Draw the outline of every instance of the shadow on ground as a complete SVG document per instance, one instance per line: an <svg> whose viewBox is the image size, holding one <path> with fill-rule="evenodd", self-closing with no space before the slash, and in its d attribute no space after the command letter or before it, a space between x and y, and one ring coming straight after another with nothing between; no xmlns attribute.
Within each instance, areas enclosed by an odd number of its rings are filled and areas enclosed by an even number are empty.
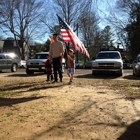
<svg viewBox="0 0 140 140"><path fill-rule="evenodd" d="M46 140L48 136L50 139L51 137L51 136L55 138L59 138L65 134L70 133L73 140L74 139L89 139L88 135L86 135L90 132L96 132L96 128L102 126L102 129L106 129L106 127L113 127L117 130L118 130L125 127L126 128L127 128L126 132L121 135L118 139L119 140L128 140L131 136L131 140L140 140L140 121L138 121L129 126L125 123L123 122L121 113L119 114L116 109L114 105L113 109L114 111L113 115L106 107L103 107L99 106L105 103L109 103L114 102L123 98L117 98L101 101L103 102L98 102L90 100L90 95L88 99L86 95L81 101L80 105L74 106L74 109L71 109L67 111L62 114L63 118L54 125L51 126L47 129L36 135L32 136L29 140L41 138L42 136L46 135ZM107 115L109 119L108 121L101 118L105 115ZM97 135L102 135L102 131L100 128L100 131L97 131L98 132ZM100 111L95 112L97 111L92 112L92 107ZM75 126L81 126L81 128L77 129L74 130ZM106 134L105 135L106 139L110 139L110 136ZM139 111L135 109L137 116L139 116ZM94 120L94 117L99 117L100 119L98 120ZM114 122L110 121L110 119L116 120ZM99 140L100 139L92 138L95 140ZM134 104L132 101L132 105L134 106ZM90 116L89 114L90 112Z"/></svg>
<svg viewBox="0 0 140 140"><path fill-rule="evenodd" d="M140 80L140 77L138 77L131 75L127 75L123 77L124 79L133 80Z"/></svg>
<svg viewBox="0 0 140 140"><path fill-rule="evenodd" d="M0 97L0 107L3 106L11 106L15 104L23 103L24 102L28 102L34 100L41 99L39 98L43 98L46 96L41 96L39 97L31 97L17 98L4 98Z"/></svg>
<svg viewBox="0 0 140 140"><path fill-rule="evenodd" d="M24 73L26 74L19 74L13 73L15 74L10 74L5 77L33 77L43 75L45 75L45 73L40 73L28 74Z"/></svg>
<svg viewBox="0 0 140 140"><path fill-rule="evenodd" d="M128 125L127 130L116 140L140 140L140 120L137 121L133 123L129 126Z"/></svg>
<svg viewBox="0 0 140 140"><path fill-rule="evenodd" d="M77 78L82 78L95 79L120 79L133 80L140 80L140 77L138 77L131 75L119 76L112 74L105 74L101 73L101 74L94 75L94 76L91 74L86 74L74 76Z"/></svg>
<svg viewBox="0 0 140 140"><path fill-rule="evenodd" d="M48 89L53 88L53 89L56 88L62 87L70 84L68 83L62 83L58 82L53 84L50 82L51 83L47 83L43 81L39 82L36 82L21 84L19 86L18 82L16 86L16 84L12 85L6 85L6 87L4 88L0 88L1 91L4 92L8 91L16 93L29 92L35 91ZM17 90L19 91L14 91Z"/></svg>
<svg viewBox="0 0 140 140"><path fill-rule="evenodd" d="M84 74L82 75L78 75L74 77L79 78L86 78L90 79L88 78L95 79L110 79L123 78L116 75L110 74L99 74L94 76L91 74Z"/></svg>

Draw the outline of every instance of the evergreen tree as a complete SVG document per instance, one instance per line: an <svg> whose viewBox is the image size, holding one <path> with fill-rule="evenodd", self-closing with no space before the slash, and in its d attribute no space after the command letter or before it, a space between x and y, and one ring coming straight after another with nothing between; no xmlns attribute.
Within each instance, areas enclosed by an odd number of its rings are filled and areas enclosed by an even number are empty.
<svg viewBox="0 0 140 140"><path fill-rule="evenodd" d="M114 36L112 32L111 31L111 27L110 26L106 26L102 31L101 34L102 46L106 49L113 45L113 39L114 41L113 36Z"/></svg>
<svg viewBox="0 0 140 140"><path fill-rule="evenodd" d="M140 51L140 4L136 3L133 3L133 9L130 14L130 17L129 22L130 22L126 27L125 29L127 33L128 39L128 43L129 47L128 45L129 50L131 53L134 59Z"/></svg>

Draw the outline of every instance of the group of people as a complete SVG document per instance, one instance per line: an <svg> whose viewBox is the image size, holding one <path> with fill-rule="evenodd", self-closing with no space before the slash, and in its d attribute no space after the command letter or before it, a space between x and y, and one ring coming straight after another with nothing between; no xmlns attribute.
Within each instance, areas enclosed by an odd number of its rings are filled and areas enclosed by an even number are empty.
<svg viewBox="0 0 140 140"><path fill-rule="evenodd" d="M62 43L58 40L58 36L57 34L53 34L53 38L54 42L50 44L50 49L48 57L47 55L47 60L45 65L47 74L47 80L45 81L50 81L51 79L52 83L58 82L58 78L57 73L59 74L59 78L61 83L63 79L62 70L62 60L64 56L64 48ZM68 49L70 50L67 50L67 57L66 61L67 65L67 75L68 75L70 79L69 84L72 84L73 80L73 76L75 72L74 63L75 65L74 51L72 49Z"/></svg>

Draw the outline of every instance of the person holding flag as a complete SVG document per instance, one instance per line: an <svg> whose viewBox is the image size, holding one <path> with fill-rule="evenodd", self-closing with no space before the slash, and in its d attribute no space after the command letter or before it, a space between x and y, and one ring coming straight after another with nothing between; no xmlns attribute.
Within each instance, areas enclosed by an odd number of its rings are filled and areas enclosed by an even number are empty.
<svg viewBox="0 0 140 140"><path fill-rule="evenodd" d="M53 61L54 78L54 79L53 83L58 82L57 73L58 72L59 74L60 82L62 82L63 75L62 74L62 60L64 52L64 48L62 43L59 41L58 40L58 34L53 34L53 40L51 44L50 43L50 47L49 54Z"/></svg>
<svg viewBox="0 0 140 140"><path fill-rule="evenodd" d="M67 61L67 67L68 65L67 70L67 74L70 78L69 84L72 84L74 76L75 70L75 58L73 52L73 50L71 49L68 50Z"/></svg>

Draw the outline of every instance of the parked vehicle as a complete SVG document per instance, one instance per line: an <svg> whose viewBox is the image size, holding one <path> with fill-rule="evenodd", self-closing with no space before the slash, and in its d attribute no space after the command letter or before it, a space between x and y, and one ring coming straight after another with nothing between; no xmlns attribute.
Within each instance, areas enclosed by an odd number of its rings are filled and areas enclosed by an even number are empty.
<svg viewBox="0 0 140 140"><path fill-rule="evenodd" d="M2 72L2 70L7 70L8 69L12 71L10 72L16 72L19 65L20 60L18 56L16 54L12 53L0 53L0 72Z"/></svg>
<svg viewBox="0 0 140 140"><path fill-rule="evenodd" d="M123 63L123 69L128 69L132 68L132 67L129 60L124 56L122 57Z"/></svg>
<svg viewBox="0 0 140 140"><path fill-rule="evenodd" d="M123 63L123 69L131 69L132 67L130 63Z"/></svg>
<svg viewBox="0 0 140 140"><path fill-rule="evenodd" d="M84 66L82 62L78 61L79 62L75 62L75 69L80 69L81 67L81 70Z"/></svg>
<svg viewBox="0 0 140 140"><path fill-rule="evenodd" d="M87 69L91 69L92 68L92 64L94 60L89 60L91 61L87 61L85 64L84 68Z"/></svg>
<svg viewBox="0 0 140 140"><path fill-rule="evenodd" d="M26 61L24 60L20 60L19 68L26 68Z"/></svg>
<svg viewBox="0 0 140 140"><path fill-rule="evenodd" d="M138 76L140 76L140 54L138 54L136 60L133 61L133 67L132 65L133 69L133 75Z"/></svg>
<svg viewBox="0 0 140 140"><path fill-rule="evenodd" d="M29 74L34 74L34 72L42 72L46 73L45 64L45 63L47 59L46 58L49 53L50 52L38 52L40 53L36 53L33 59L30 59L26 61L26 73ZM64 73L65 65L65 59L62 59L62 70Z"/></svg>
<svg viewBox="0 0 140 140"><path fill-rule="evenodd" d="M119 76L122 76L123 74L123 63L120 52L116 51L101 51L103 52L99 52L96 57L95 61L92 64L92 74L94 75L100 72L109 72L109 73L111 72L119 74Z"/></svg>

